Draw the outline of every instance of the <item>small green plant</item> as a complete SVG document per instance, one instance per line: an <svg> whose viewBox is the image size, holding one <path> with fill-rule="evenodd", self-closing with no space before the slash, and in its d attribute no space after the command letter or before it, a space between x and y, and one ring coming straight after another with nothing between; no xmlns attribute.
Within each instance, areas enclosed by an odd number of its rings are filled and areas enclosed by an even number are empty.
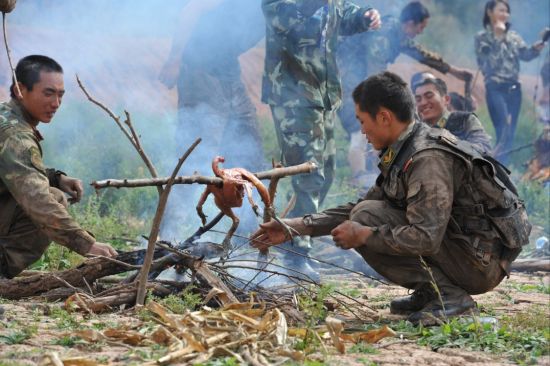
<svg viewBox="0 0 550 366"><path fill-rule="evenodd" d="M177 314L183 314L187 310L195 310L202 302L202 298L200 294L193 291L195 290L194 286L188 286L185 290L178 294L173 294L161 299L152 296L149 298L153 299L169 309L173 312Z"/></svg>
<svg viewBox="0 0 550 366"><path fill-rule="evenodd" d="M80 322L76 319L74 315L59 307L52 308L51 317L56 319L56 324L59 329L77 329L81 328Z"/></svg>
<svg viewBox="0 0 550 366"><path fill-rule="evenodd" d="M80 337L74 336L66 335L62 337L57 339L55 339L52 343L52 344L59 345L65 347L72 347L79 343L82 343L82 339Z"/></svg>
<svg viewBox="0 0 550 366"><path fill-rule="evenodd" d="M307 331L304 339L298 341L294 346L295 350L300 350L308 352L316 349L320 345L319 340L315 333L315 327L326 318L328 313L324 303L326 299L334 290L333 285L323 285L316 288L316 293L309 292L300 294L297 296L298 300L298 305L301 311L305 314L306 320L305 327Z"/></svg>
<svg viewBox="0 0 550 366"><path fill-rule="evenodd" d="M0 343L8 345L13 345L22 343L33 336L37 331L37 326L28 326L18 330L13 331L6 335L0 335Z"/></svg>

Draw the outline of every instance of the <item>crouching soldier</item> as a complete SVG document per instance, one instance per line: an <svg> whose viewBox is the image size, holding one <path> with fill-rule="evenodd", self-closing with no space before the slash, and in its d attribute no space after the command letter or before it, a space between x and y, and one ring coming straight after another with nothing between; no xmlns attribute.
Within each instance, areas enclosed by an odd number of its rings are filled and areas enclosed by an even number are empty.
<svg viewBox="0 0 550 366"><path fill-rule="evenodd" d="M42 137L37 129L38 122L49 123L59 107L64 93L63 71L60 65L52 59L44 56L33 55L23 58L18 64L15 71L19 86L11 85L11 101L0 104L0 277L12 278L41 257L51 241L55 241L83 255L89 254L113 256L117 253L109 244L99 243L73 220L67 210L68 203L65 193L69 195L70 202L78 202L83 194L82 181L66 176L63 172L44 168L40 143Z"/></svg>
<svg viewBox="0 0 550 366"><path fill-rule="evenodd" d="M414 99L405 82L397 75L386 72L371 77L357 86L353 94L357 115L362 131L374 148L381 151L379 167L381 171L376 183L362 200L301 218L287 219L286 223L303 235L321 236L331 234L336 245L342 248L357 250L373 269L391 281L414 291L410 296L393 300L390 305L391 312L407 314L411 322L427 324L437 317L458 315L475 309L475 303L470 295L485 293L498 285L509 271L510 265L527 242L530 228L524 208L502 166L481 156L469 143L460 140L444 129L434 129L425 124L414 121ZM252 237L254 246L260 248L284 242L286 232L274 221L262 225ZM441 302L431 282L436 283L441 295ZM431 269L431 275L423 265L423 260Z"/></svg>

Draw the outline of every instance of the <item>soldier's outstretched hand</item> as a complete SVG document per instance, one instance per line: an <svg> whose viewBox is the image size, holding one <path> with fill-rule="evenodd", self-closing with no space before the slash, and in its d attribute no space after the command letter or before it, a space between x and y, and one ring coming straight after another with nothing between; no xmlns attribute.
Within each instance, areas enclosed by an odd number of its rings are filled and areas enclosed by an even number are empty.
<svg viewBox="0 0 550 366"><path fill-rule="evenodd" d="M376 30L380 28L382 24L379 12L375 9L369 9L364 15L365 18L369 18L370 20L369 30Z"/></svg>
<svg viewBox="0 0 550 366"><path fill-rule="evenodd" d="M83 195L83 188L82 181L78 179L66 176L62 174L63 175L59 175L59 189L70 196L69 200L68 200L71 204L76 203L80 201Z"/></svg>
<svg viewBox="0 0 550 366"><path fill-rule="evenodd" d="M88 252L88 254L98 256L113 257L117 255L118 254L116 251L110 244L98 242L95 242L92 246Z"/></svg>
<svg viewBox="0 0 550 366"><path fill-rule="evenodd" d="M260 228L256 232L251 235L250 240L250 245L255 248L262 250L269 249L269 247L280 244L289 239L284 228L279 223L274 220L268 222L260 225Z"/></svg>

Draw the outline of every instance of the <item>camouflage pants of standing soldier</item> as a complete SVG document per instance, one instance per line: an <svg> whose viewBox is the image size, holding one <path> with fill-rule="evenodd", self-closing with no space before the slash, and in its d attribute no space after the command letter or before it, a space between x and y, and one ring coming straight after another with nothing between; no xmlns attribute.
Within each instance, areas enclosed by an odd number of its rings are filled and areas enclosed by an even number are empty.
<svg viewBox="0 0 550 366"><path fill-rule="evenodd" d="M40 258L50 244L50 240L45 232L36 227L36 226L16 202L11 195L5 194L0 197L0 277L3 276L10 278L14 277ZM69 205L63 192L56 188L51 187L50 191L58 202L66 207Z"/></svg>
<svg viewBox="0 0 550 366"><path fill-rule="evenodd" d="M500 264L500 253L492 253L489 259L484 263L477 257L472 244L463 240L451 239L445 235L439 251L431 256L424 256L425 261L431 269L434 280L443 294L454 294L466 292L470 294L479 294L487 292L497 286L506 275ZM356 249L372 268L389 280L401 286L411 289L417 289L424 285L432 283L432 279L427 270L423 267L419 257L404 256L396 251L392 253L390 244L386 253L377 253L370 250L368 245ZM350 214L350 219L363 225L377 227L383 225L394 227L407 225L405 211L393 208L383 201L366 200L354 207Z"/></svg>
<svg viewBox="0 0 550 366"><path fill-rule="evenodd" d="M334 179L335 167L335 156L334 125L335 115L334 111L327 111L320 108L289 108L272 106L272 113L283 162L287 166L300 164L311 160L319 167L316 172L305 175L297 175L292 177L292 184L296 197L296 203L288 217L299 217L309 213L316 213L327 194ZM302 245L306 246L305 250L309 249L309 241L304 241Z"/></svg>

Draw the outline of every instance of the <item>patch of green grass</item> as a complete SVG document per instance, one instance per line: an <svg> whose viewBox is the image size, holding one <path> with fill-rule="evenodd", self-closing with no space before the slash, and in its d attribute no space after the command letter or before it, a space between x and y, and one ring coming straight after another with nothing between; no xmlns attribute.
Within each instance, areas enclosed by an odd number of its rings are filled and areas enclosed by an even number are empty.
<svg viewBox="0 0 550 366"><path fill-rule="evenodd" d="M14 330L6 335L0 335L0 343L8 345L13 345L22 343L33 336L37 331L37 326L25 326L18 330Z"/></svg>
<svg viewBox="0 0 550 366"><path fill-rule="evenodd" d="M378 354L379 350L375 348L370 344L362 342L357 344L356 344L351 347L350 348L348 352L351 353L357 353L374 354Z"/></svg>
<svg viewBox="0 0 550 366"><path fill-rule="evenodd" d="M464 348L505 355L511 360L518 363L530 363L535 362L537 358L550 353L550 328L539 329L527 328L513 328L505 323L499 326L491 323L468 322L460 319L452 319L447 323L440 326L420 329L420 336L418 343L422 345L426 345L436 350L442 347L449 347ZM529 314L523 314L522 318L530 318ZM510 320L511 324L518 320Z"/></svg>
<svg viewBox="0 0 550 366"><path fill-rule="evenodd" d="M535 293L550 294L550 286L547 286L542 283L536 284L525 284L513 283L509 283L508 286L519 291L527 293Z"/></svg>
<svg viewBox="0 0 550 366"><path fill-rule="evenodd" d="M66 335L53 341L52 344L57 345L59 345L65 347L72 347L78 344L82 344L82 338L75 336Z"/></svg>
<svg viewBox="0 0 550 366"><path fill-rule="evenodd" d="M78 329L82 328L82 324L78 321L74 315L59 307L55 307L52 309L51 316L52 318L56 319L56 324L59 329Z"/></svg>
<svg viewBox="0 0 550 366"><path fill-rule="evenodd" d="M222 358L211 360L205 363L200 363L196 365L198 366L238 366L239 364L237 360L233 357L224 357L226 358Z"/></svg>
<svg viewBox="0 0 550 366"><path fill-rule="evenodd" d="M361 357L357 359L357 361L365 365L370 366L375 366L379 365L375 362L363 357Z"/></svg>

